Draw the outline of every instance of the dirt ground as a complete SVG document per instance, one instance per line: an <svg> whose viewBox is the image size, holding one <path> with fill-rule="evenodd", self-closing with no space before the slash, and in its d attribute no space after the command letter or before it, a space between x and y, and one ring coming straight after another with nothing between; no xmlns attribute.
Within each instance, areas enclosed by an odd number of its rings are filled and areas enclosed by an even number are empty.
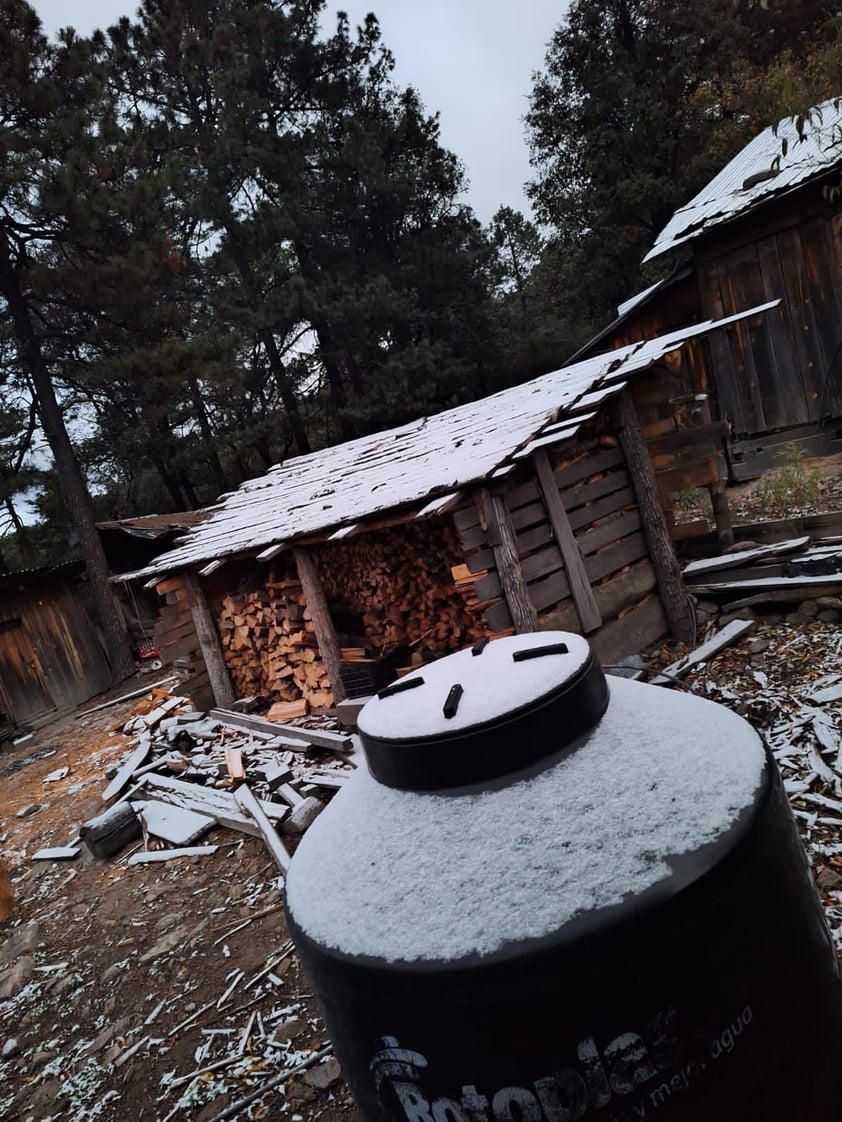
<svg viewBox="0 0 842 1122"><path fill-rule="evenodd" d="M796 482L800 479L803 489L802 494L787 494L785 483L776 488L774 484L775 468L757 479L728 486L727 493L733 525L772 520L779 518L838 511L842 510L842 453L826 457L806 459L800 462L796 475ZM678 522L688 522L698 519L706 519L712 528L714 524L711 502L705 488L682 493L674 510Z"/></svg>
<svg viewBox="0 0 842 1122"><path fill-rule="evenodd" d="M105 772L124 753L127 741L115 732L131 713L131 702L86 717L62 719L0 756L2 791L0 850L10 869L16 900L13 918L0 928L0 987L11 970L24 970L31 978L17 996L0 1004L0 1119L159 1122L165 1119L207 1122L233 1101L309 1057L328 1043L294 953L277 960L288 939L282 908L281 882L262 842L219 828L202 840L222 846L213 855L154 865L127 866L133 846L109 861L96 860L85 848L74 862L31 861L39 848L68 845L81 822L101 812ZM350 1120L355 1115L334 1059L329 1057L240 1113L239 1118ZM276 962L269 976L252 983L268 962ZM239 932L237 925L258 916ZM198 1011L191 1024L177 1027ZM66 767L64 778L50 779Z"/></svg>

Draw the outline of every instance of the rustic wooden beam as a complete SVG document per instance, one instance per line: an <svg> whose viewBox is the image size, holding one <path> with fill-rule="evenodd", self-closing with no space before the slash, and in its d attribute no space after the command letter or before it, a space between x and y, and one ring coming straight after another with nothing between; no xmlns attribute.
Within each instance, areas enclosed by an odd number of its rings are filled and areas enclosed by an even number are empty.
<svg viewBox="0 0 842 1122"><path fill-rule="evenodd" d="M186 569L183 575L185 592L199 643L207 670L216 705L221 707L230 708L233 704L236 696L227 665L225 661L220 639L196 573Z"/></svg>
<svg viewBox="0 0 842 1122"><path fill-rule="evenodd" d="M321 656L331 683L335 703L342 701L346 696L341 677L341 650L322 585L315 564L309 551L303 547L297 547L293 551L296 566L303 593L313 622Z"/></svg>
<svg viewBox="0 0 842 1122"><path fill-rule="evenodd" d="M692 609L661 504L655 475L638 419L630 389L626 387L615 406L621 446L625 456L633 488L641 515L650 556L658 578L659 593L672 634L677 641L690 642L693 635L693 622Z"/></svg>
<svg viewBox="0 0 842 1122"><path fill-rule="evenodd" d="M594 597L586 571L584 561L556 484L555 477L545 449L541 448L534 453L533 462L540 489L554 535L562 556L569 585L583 633L587 634L601 627L602 618Z"/></svg>
<svg viewBox="0 0 842 1122"><path fill-rule="evenodd" d="M722 548L726 548L734 544L734 534L726 488L724 481L710 485L709 490L717 531L719 543Z"/></svg>
<svg viewBox="0 0 842 1122"><path fill-rule="evenodd" d="M260 803L245 783L234 789L233 796L242 813L252 820L259 831L276 865L282 874L286 875L289 869L291 859L289 854L271 822L267 817Z"/></svg>
<svg viewBox="0 0 842 1122"><path fill-rule="evenodd" d="M531 601L516 548L515 533L505 501L502 496L491 495L487 488L479 488L474 496L481 525L485 528L489 544L492 549L504 596L516 631L520 633L535 631L538 626L537 613Z"/></svg>

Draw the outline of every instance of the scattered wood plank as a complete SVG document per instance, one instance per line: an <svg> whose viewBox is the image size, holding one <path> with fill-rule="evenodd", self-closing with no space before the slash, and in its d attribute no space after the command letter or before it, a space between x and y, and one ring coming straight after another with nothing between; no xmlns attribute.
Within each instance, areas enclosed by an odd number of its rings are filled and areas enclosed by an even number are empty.
<svg viewBox="0 0 842 1122"><path fill-rule="evenodd" d="M820 689L808 695L807 700L816 704L823 704L835 701L842 700L842 682Z"/></svg>
<svg viewBox="0 0 842 1122"><path fill-rule="evenodd" d="M304 783L319 787L330 789L341 789L348 781L349 776L335 774L316 772L306 772L303 778Z"/></svg>
<svg viewBox="0 0 842 1122"><path fill-rule="evenodd" d="M211 855L219 849L218 845L183 847L153 851L142 852L133 854L128 860L127 864L131 866L169 861L180 858Z"/></svg>
<svg viewBox="0 0 842 1122"><path fill-rule="evenodd" d="M749 632L756 626L756 620L733 620L709 640L663 670L664 676L668 675L672 678L681 678L694 666L706 661L717 653ZM655 677L653 684L668 684L668 678Z"/></svg>
<svg viewBox="0 0 842 1122"><path fill-rule="evenodd" d="M308 711L308 704L306 699L303 698L297 701L287 702L278 702L272 705L267 714L267 720L280 722L299 717L306 716Z"/></svg>
<svg viewBox="0 0 842 1122"><path fill-rule="evenodd" d="M117 773L102 793L102 799L106 802L118 795L133 777L134 772L144 764L151 750L151 739L148 733L142 733L139 742L120 767Z"/></svg>
<svg viewBox="0 0 842 1122"><path fill-rule="evenodd" d="M234 779L241 780L246 779L246 773L242 758L242 751L241 747L227 746L224 749L225 761L229 776Z"/></svg>
<svg viewBox="0 0 842 1122"><path fill-rule="evenodd" d="M234 791L234 798L242 813L252 820L263 838L272 857L280 871L285 875L288 871L291 858L272 824L266 815L260 803L248 787L244 783Z"/></svg>
<svg viewBox="0 0 842 1122"><path fill-rule="evenodd" d="M842 589L842 573L836 576L828 575L817 576L771 577L748 578L735 581L700 583L693 586L693 592L713 596L718 594L739 592L750 593L782 593L787 595L775 596L777 600L794 600L803 599L806 594L811 598L828 595L837 595Z"/></svg>
<svg viewBox="0 0 842 1122"><path fill-rule="evenodd" d="M808 534L800 537L755 548L747 549L691 562L683 570L685 578L692 578L712 572L737 568L747 563L752 563L771 557L796 552L805 548L811 540Z"/></svg>
<svg viewBox="0 0 842 1122"><path fill-rule="evenodd" d="M315 730L282 724L249 714L243 714L220 708L215 708L207 715L213 720L236 727L248 729L275 737L279 735L320 747L341 752L353 751L353 743L348 735L330 732L325 730Z"/></svg>
<svg viewBox="0 0 842 1122"><path fill-rule="evenodd" d="M219 824L258 837L259 832L250 819L241 813L231 793L151 773L144 776L144 788L152 788L156 797L216 819ZM261 800L260 804L264 814L274 822L281 822L289 813L288 806Z"/></svg>
<svg viewBox="0 0 842 1122"><path fill-rule="evenodd" d="M190 846L213 827L216 823L215 817L160 801L148 800L137 805L136 809L149 834L178 846Z"/></svg>
<svg viewBox="0 0 842 1122"><path fill-rule="evenodd" d="M40 849L31 856L31 860L72 860L79 856L80 848L77 846L68 846L66 847L52 847Z"/></svg>
<svg viewBox="0 0 842 1122"><path fill-rule="evenodd" d="M113 707L127 701L135 699L149 693L154 689L161 689L178 681L177 676L170 676L132 692L121 696L75 714L76 719Z"/></svg>

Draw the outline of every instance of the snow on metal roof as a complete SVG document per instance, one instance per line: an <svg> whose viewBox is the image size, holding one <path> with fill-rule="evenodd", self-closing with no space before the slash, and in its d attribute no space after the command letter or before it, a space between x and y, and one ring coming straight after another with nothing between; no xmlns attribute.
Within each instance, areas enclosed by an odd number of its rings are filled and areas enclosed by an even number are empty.
<svg viewBox="0 0 842 1122"><path fill-rule="evenodd" d="M676 212L661 232L643 261L649 260L698 235L701 231L733 219L771 198L789 191L806 181L821 175L842 162L842 101L831 99L814 108L804 121L804 139L799 138L795 118L785 118L775 127L768 128L757 136L721 170L717 176L687 204Z"/></svg>
<svg viewBox="0 0 842 1122"><path fill-rule="evenodd" d="M159 557L145 569L120 575L119 580L158 576L163 573L232 556L263 551L265 559L295 539L351 527L360 520L388 511L425 502L427 514L447 505L429 502L436 495L450 500L458 489L505 473L534 448L572 438L593 413L593 407L624 388L631 374L648 366L690 338L777 305L776 301L720 321L707 321L649 341L639 342L583 361L496 394L401 426L288 460L222 498L206 520L187 534L180 545Z"/></svg>

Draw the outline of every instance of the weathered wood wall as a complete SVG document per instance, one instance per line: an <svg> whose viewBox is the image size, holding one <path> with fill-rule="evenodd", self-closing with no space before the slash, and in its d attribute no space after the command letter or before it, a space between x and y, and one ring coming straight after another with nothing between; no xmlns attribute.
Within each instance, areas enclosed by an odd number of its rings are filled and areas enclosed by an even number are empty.
<svg viewBox="0 0 842 1122"><path fill-rule="evenodd" d="M47 583L37 583L34 587L4 581L0 603L0 701L15 723L22 726L36 726L83 703L110 685L110 670L103 645L92 622L82 585L53 578Z"/></svg>
<svg viewBox="0 0 842 1122"><path fill-rule="evenodd" d="M696 251L699 286L704 314L719 318L772 299L781 299L781 305L765 314L735 325L728 334L718 333L711 338L719 411L732 422L736 436L762 433L791 426L816 423L825 417L842 415L842 313L842 256L839 237L842 218L823 198L821 185L808 185L792 198L765 206L734 225L700 239Z"/></svg>
<svg viewBox="0 0 842 1122"><path fill-rule="evenodd" d="M635 495L620 449L610 437L588 442L565 451L552 474L583 562L603 624L588 637L603 661L611 661L640 650L666 632L667 626L643 532ZM506 489L503 494L516 535L518 557L540 628L582 629L559 546L555 540L537 480L528 479ZM488 571L475 585L490 630L498 631L512 624L493 556L475 508L467 505L454 514L454 520L471 572Z"/></svg>

